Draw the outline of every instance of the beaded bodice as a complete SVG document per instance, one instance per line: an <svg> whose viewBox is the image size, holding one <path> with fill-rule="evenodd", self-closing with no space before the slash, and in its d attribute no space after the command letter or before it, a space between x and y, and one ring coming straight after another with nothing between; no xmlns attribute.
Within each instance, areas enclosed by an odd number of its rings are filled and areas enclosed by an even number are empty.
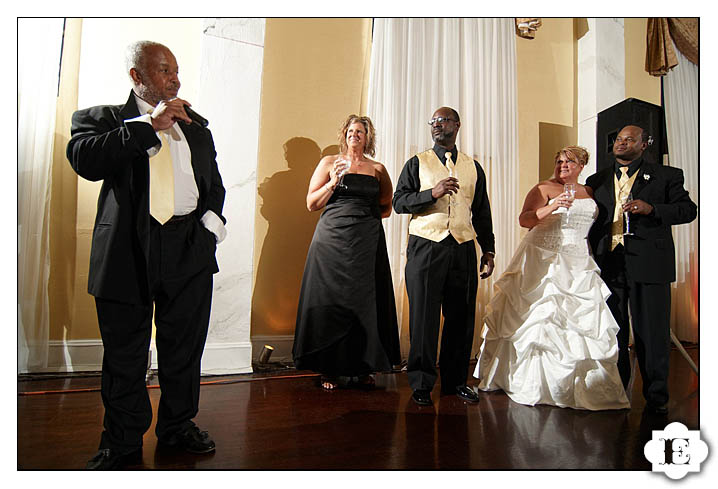
<svg viewBox="0 0 718 489"><path fill-rule="evenodd" d="M543 249L574 255L585 255L589 254L587 239L588 233L598 213L597 205L593 199L589 198L575 200L568 213L560 214L552 214L545 218L529 231L525 238L529 242Z"/></svg>

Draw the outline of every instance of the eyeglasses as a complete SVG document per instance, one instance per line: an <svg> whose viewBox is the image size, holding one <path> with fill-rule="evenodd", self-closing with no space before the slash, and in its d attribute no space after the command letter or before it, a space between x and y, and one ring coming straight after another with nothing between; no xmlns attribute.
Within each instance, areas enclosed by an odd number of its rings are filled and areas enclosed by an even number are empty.
<svg viewBox="0 0 718 489"><path fill-rule="evenodd" d="M456 122L458 122L454 120L449 118L440 117L436 117L438 118L432 118L432 119L428 121L428 125L432 126L436 123L442 124L449 121Z"/></svg>

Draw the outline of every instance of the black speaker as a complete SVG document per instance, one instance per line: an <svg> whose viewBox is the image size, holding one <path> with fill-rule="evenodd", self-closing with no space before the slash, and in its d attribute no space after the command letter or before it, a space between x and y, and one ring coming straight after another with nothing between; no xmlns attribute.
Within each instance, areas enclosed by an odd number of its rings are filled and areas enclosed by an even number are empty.
<svg viewBox="0 0 718 489"><path fill-rule="evenodd" d="M648 133L650 137L650 143L643 155L645 161L661 164L663 163L663 155L668 153L664 119L664 112L662 107L634 98L629 98L600 112L597 117L596 158L597 172L613 164L615 160L612 153L612 146L620 130L627 125L637 125L643 127Z"/></svg>

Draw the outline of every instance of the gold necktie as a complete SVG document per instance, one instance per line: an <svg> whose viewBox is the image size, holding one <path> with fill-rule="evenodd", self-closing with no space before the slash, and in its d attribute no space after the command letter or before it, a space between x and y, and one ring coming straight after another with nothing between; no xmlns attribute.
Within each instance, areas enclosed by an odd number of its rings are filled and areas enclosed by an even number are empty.
<svg viewBox="0 0 718 489"><path fill-rule="evenodd" d="M160 224L164 224L168 220L174 215L174 176L173 165L167 135L161 131L159 133L162 144L160 150L155 156L150 159L150 213Z"/></svg>
<svg viewBox="0 0 718 489"><path fill-rule="evenodd" d="M447 152L445 153L446 161L446 166L449 171L450 175L450 176L454 176L455 170L455 165L453 161L451 160L452 154L451 152Z"/></svg>
<svg viewBox="0 0 718 489"><path fill-rule="evenodd" d="M624 213L622 207L622 203L630 192L629 178L627 174L628 166L624 166L619 169L622 173L620 178L617 182L617 186L615 194L616 199L612 227L612 239L611 248L612 252L619 244L624 244L623 229L624 231Z"/></svg>

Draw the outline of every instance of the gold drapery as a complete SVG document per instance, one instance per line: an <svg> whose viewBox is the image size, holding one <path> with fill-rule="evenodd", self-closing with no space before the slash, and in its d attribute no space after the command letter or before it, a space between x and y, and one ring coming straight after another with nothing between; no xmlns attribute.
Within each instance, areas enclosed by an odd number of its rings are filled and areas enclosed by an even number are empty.
<svg viewBox="0 0 718 489"><path fill-rule="evenodd" d="M654 76L663 76L678 64L674 46L691 62L698 65L698 18L649 18L647 24L646 45L646 55L645 70Z"/></svg>
<svg viewBox="0 0 718 489"><path fill-rule="evenodd" d="M668 18L669 31L674 42L679 51L690 61L697 66L699 65L698 56L699 44L698 31L699 27L698 18Z"/></svg>

